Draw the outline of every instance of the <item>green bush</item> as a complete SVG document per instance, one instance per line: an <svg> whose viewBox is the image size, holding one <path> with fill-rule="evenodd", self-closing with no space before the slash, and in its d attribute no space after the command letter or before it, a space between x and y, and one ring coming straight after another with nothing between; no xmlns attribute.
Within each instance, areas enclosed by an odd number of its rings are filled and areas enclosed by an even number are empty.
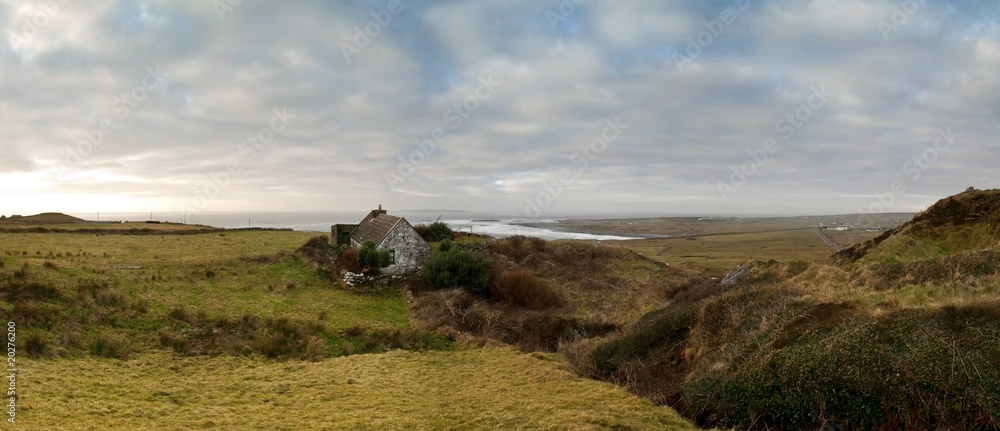
<svg viewBox="0 0 1000 431"><path fill-rule="evenodd" d="M379 269L384 268L390 265L392 260L391 254L387 250L377 249L375 243L371 241L367 241L362 246L358 253L358 263L363 270L368 271L372 271L377 273Z"/></svg>
<svg viewBox="0 0 1000 431"><path fill-rule="evenodd" d="M475 293L482 293L487 291L489 277L492 267L492 261L484 254L450 247L447 251L440 252L433 254L423 268L422 275L432 286L443 288L464 287Z"/></svg>
<svg viewBox="0 0 1000 431"><path fill-rule="evenodd" d="M429 242L440 241L451 238L453 232L446 222L437 221L416 230L420 233L424 240Z"/></svg>

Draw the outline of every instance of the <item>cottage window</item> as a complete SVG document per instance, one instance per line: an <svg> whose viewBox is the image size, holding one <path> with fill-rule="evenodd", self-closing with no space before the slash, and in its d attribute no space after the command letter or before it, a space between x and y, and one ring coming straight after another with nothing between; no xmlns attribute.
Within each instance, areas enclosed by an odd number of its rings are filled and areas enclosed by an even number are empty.
<svg viewBox="0 0 1000 431"><path fill-rule="evenodd" d="M389 250L390 256L390 264L395 264L396 260L395 258L396 254L395 250Z"/></svg>

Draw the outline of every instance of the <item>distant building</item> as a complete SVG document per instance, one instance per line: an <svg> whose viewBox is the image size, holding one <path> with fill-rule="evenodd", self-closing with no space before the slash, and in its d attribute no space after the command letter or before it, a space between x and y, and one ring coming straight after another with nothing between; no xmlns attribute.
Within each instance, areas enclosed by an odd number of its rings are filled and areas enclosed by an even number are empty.
<svg viewBox="0 0 1000 431"><path fill-rule="evenodd" d="M390 265L381 272L392 275L401 275L414 272L422 266L430 257L431 247L420 236L406 219L401 217L390 215L379 205L378 209L371 211L358 225L340 224L331 226L331 234L333 242L359 248L367 241L372 241L378 249L388 250L393 258Z"/></svg>

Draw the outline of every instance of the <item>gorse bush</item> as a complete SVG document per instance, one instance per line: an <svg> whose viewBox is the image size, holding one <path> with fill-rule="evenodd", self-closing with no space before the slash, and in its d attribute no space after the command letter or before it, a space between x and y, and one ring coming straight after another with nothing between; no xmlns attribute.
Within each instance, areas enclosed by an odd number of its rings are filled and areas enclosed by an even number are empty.
<svg viewBox="0 0 1000 431"><path fill-rule="evenodd" d="M463 287L477 293L483 293L487 291L489 278L492 266L492 262L485 254L451 247L446 251L434 253L423 268L422 274L426 281L433 286L443 288Z"/></svg>

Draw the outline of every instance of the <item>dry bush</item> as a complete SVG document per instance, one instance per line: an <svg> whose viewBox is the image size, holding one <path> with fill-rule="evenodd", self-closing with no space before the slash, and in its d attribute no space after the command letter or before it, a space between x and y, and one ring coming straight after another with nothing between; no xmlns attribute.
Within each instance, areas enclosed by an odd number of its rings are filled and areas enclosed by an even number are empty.
<svg viewBox="0 0 1000 431"><path fill-rule="evenodd" d="M190 350L190 345L184 336L170 329L165 329L160 331L159 338L160 344L164 347L170 348L180 354L188 354Z"/></svg>
<svg viewBox="0 0 1000 431"><path fill-rule="evenodd" d="M492 296L503 301L531 309L543 309L563 306L565 302L560 292L547 281L526 270L501 271L490 278L489 291Z"/></svg>
<svg viewBox="0 0 1000 431"><path fill-rule="evenodd" d="M24 340L24 349L28 357L36 359L52 356L54 347L46 334L38 333L32 333Z"/></svg>
<svg viewBox="0 0 1000 431"><path fill-rule="evenodd" d="M603 321L581 319L568 312L560 312L553 310L530 310L503 303L491 302L463 290L430 291L415 298L412 309L415 318L427 329L449 328L453 330L489 338L516 346L525 351L557 351L560 341L581 339L605 334L617 328Z"/></svg>
<svg viewBox="0 0 1000 431"><path fill-rule="evenodd" d="M577 340L561 340L558 344L556 351L568 360L578 374L591 378L596 378L600 376L596 364L593 353L596 348L602 344L609 341L609 337L596 337Z"/></svg>
<svg viewBox="0 0 1000 431"><path fill-rule="evenodd" d="M428 226L425 224L419 224L413 226L414 231L421 237L424 238L427 232Z"/></svg>
<svg viewBox="0 0 1000 431"><path fill-rule="evenodd" d="M175 320L183 322L190 322L190 316L188 310L183 306L178 306L171 310L168 314L169 317Z"/></svg>
<svg viewBox="0 0 1000 431"><path fill-rule="evenodd" d="M127 359L131 351L131 347L126 337L120 334L108 332L103 332L97 336L90 346L90 353L95 356L98 356L117 359Z"/></svg>
<svg viewBox="0 0 1000 431"><path fill-rule="evenodd" d="M354 273L361 273L362 269L358 261L358 251L354 248L350 248L343 253L338 261L338 268L341 270L345 270Z"/></svg>
<svg viewBox="0 0 1000 431"><path fill-rule="evenodd" d="M327 351L326 343L321 338L313 336L308 339L302 359L314 362L320 361L326 357Z"/></svg>
<svg viewBox="0 0 1000 431"><path fill-rule="evenodd" d="M528 240L530 244L532 249L539 252L547 250L547 241L540 238L532 237Z"/></svg>

